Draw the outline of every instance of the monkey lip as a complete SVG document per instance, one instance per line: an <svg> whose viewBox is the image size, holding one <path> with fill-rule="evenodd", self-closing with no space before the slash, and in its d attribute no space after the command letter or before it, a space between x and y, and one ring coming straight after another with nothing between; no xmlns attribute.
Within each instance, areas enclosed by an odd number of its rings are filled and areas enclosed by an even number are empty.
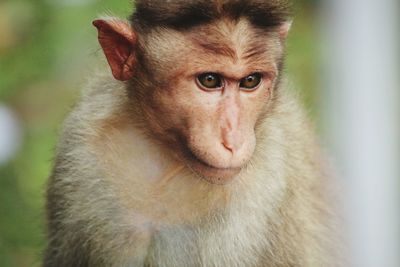
<svg viewBox="0 0 400 267"><path fill-rule="evenodd" d="M242 168L240 167L234 167L222 168L216 167L211 165L199 158L191 152L190 152L188 165L189 163L191 170L197 174L203 179L213 184L223 185L231 182L236 175L239 174Z"/></svg>

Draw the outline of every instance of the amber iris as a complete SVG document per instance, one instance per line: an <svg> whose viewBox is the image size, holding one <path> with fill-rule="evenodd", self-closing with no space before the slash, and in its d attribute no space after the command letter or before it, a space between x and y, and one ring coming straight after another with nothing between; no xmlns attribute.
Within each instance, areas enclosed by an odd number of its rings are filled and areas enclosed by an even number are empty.
<svg viewBox="0 0 400 267"><path fill-rule="evenodd" d="M260 84L262 79L262 75L259 73L255 73L243 78L240 82L240 88L247 90L253 90Z"/></svg>
<svg viewBox="0 0 400 267"><path fill-rule="evenodd" d="M207 89L217 89L222 87L223 83L221 78L218 74L212 73L206 73L199 75L197 79L199 84L203 87Z"/></svg>

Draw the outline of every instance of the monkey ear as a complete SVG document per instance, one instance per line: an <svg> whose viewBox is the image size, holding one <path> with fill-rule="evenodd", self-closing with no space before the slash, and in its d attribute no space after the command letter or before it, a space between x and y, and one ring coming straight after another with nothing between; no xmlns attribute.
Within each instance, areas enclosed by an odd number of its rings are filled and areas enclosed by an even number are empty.
<svg viewBox="0 0 400 267"><path fill-rule="evenodd" d="M283 40L285 40L286 39L291 28L293 20L289 20L285 22L280 25L278 30L280 38Z"/></svg>
<svg viewBox="0 0 400 267"><path fill-rule="evenodd" d="M130 80L134 74L134 66L136 61L135 52L135 47L137 39L136 34L128 23L122 20L111 19L107 20L97 20L93 21L93 25L98 29L98 39L112 71L113 76L118 80L123 81Z"/></svg>

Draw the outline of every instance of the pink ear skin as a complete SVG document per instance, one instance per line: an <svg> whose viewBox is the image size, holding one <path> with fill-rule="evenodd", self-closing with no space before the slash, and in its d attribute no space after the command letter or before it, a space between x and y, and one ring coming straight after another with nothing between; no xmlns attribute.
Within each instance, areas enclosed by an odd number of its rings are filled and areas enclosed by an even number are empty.
<svg viewBox="0 0 400 267"><path fill-rule="evenodd" d="M134 74L134 66L136 61L135 54L136 35L128 23L123 21L111 19L109 20L97 20L93 21L93 25L98 29L98 39L110 66L115 79L122 81L130 80Z"/></svg>
<svg viewBox="0 0 400 267"><path fill-rule="evenodd" d="M287 21L283 23L283 24L279 26L279 35L281 39L281 40L285 40L287 37L289 33L290 29L292 25L292 20L288 21Z"/></svg>

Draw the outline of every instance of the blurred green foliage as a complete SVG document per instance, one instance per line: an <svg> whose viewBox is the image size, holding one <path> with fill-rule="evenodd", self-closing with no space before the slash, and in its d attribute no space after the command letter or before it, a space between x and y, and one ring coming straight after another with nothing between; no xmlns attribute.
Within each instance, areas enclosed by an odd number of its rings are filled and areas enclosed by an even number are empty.
<svg viewBox="0 0 400 267"><path fill-rule="evenodd" d="M113 14L124 17L129 15L132 5L129 0L112 1L90 0L2 0L0 6L0 104L5 104L12 108L18 116L23 128L23 143L17 155L6 166L0 166L0 266L39 266L42 250L44 246L44 192L47 177L50 171L54 147L57 139L57 132L63 118L79 94L79 89L92 70L97 68L102 57L97 44L96 33L90 22L100 14ZM316 89L316 67L315 20L314 10L315 0L296 1L296 16L288 43L288 54L287 69L291 79L299 90L307 106L312 109L318 97Z"/></svg>

